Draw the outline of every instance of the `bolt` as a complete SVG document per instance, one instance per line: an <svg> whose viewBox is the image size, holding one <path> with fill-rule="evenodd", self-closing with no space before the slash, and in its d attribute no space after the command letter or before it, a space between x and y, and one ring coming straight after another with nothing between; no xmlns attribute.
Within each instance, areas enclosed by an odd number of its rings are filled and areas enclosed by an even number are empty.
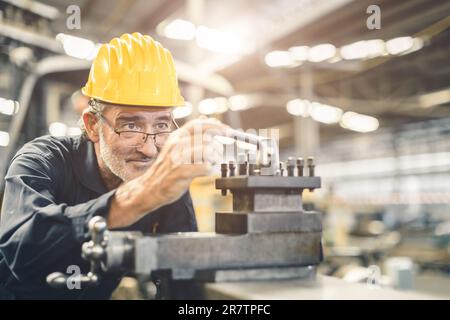
<svg viewBox="0 0 450 320"><path fill-rule="evenodd" d="M288 159L286 163L287 172L288 176L294 176L295 161L294 158L290 157L288 157Z"/></svg>
<svg viewBox="0 0 450 320"><path fill-rule="evenodd" d="M308 157L307 159L307 163L309 171L309 176L314 176L314 167L315 169L314 157Z"/></svg>
<svg viewBox="0 0 450 320"><path fill-rule="evenodd" d="M283 176L284 174L284 164L285 163L281 162L279 164L280 175Z"/></svg>
<svg viewBox="0 0 450 320"><path fill-rule="evenodd" d="M221 177L227 177L228 169L228 165L226 163L222 163L221 166Z"/></svg>
<svg viewBox="0 0 450 320"><path fill-rule="evenodd" d="M247 154L248 164L248 174L251 175L255 175L255 173L254 171L256 167L256 154L254 153L249 153Z"/></svg>
<svg viewBox="0 0 450 320"><path fill-rule="evenodd" d="M238 175L246 175L247 173L247 166L246 157L244 153L240 153L237 155L238 171Z"/></svg>
<svg viewBox="0 0 450 320"><path fill-rule="evenodd" d="M235 170L236 166L234 161L232 160L230 160L229 163L229 175L230 177L235 176Z"/></svg>
<svg viewBox="0 0 450 320"><path fill-rule="evenodd" d="M222 178L228 177L227 176L228 171L228 167L227 163L222 163L221 166L221 174ZM227 194L227 189L222 189L221 192L222 196L226 196Z"/></svg>
<svg viewBox="0 0 450 320"><path fill-rule="evenodd" d="M304 159L300 157L299 158L298 157L296 161L297 167L297 176L303 176L304 163Z"/></svg>

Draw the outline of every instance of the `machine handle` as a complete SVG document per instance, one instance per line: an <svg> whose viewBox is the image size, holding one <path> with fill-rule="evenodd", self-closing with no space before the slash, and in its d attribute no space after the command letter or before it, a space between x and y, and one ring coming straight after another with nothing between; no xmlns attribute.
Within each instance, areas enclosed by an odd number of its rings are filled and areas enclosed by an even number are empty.
<svg viewBox="0 0 450 320"><path fill-rule="evenodd" d="M90 271L86 274L81 274L77 276L69 275L59 272L54 272L47 276L46 280L49 285L55 288L60 288L67 287L70 281L76 282L87 285L94 285L98 284L100 278L98 274L101 268L101 265L106 256L107 236L107 225L105 219L100 216L96 216L89 220L88 226L91 237L91 241L84 243L82 247L82 257L86 260L90 262Z"/></svg>

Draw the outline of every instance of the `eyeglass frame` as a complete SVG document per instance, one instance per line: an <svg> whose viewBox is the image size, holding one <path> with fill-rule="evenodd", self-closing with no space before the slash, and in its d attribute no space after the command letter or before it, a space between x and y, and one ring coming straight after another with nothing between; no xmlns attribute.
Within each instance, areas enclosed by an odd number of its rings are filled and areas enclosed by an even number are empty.
<svg viewBox="0 0 450 320"><path fill-rule="evenodd" d="M142 131L137 131L127 130L119 131L119 129L115 128L105 116L99 111L95 110L95 112L91 112L97 116L107 124L113 131L115 133L120 137L120 134L128 132L131 133L135 133L142 134L146 136L144 140L143 141L142 146L144 146L145 145L147 141L149 136L152 136L153 141L156 147L158 148L163 147L156 143L156 136L162 134L169 134L178 129L179 127L178 125L172 117L172 122L175 126L175 130L153 133L149 133ZM92 107L95 107L99 102L93 99L89 101L89 103ZM130 146L132 147L136 147L141 145L137 145L135 146Z"/></svg>

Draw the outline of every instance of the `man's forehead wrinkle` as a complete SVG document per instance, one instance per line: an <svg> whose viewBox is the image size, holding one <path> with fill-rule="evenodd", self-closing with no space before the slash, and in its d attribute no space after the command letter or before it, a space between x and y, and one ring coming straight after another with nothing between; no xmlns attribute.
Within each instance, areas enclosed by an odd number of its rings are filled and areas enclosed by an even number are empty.
<svg viewBox="0 0 450 320"><path fill-rule="evenodd" d="M149 111L141 110L133 112L129 110L120 110L115 114L115 118L117 119L122 118L132 118L138 120L153 119L151 120L158 119L171 119L172 116L170 111Z"/></svg>
<svg viewBox="0 0 450 320"><path fill-rule="evenodd" d="M122 113L117 115L116 120L122 120L120 119L131 120L145 120L146 118L147 117L138 114L126 113Z"/></svg>

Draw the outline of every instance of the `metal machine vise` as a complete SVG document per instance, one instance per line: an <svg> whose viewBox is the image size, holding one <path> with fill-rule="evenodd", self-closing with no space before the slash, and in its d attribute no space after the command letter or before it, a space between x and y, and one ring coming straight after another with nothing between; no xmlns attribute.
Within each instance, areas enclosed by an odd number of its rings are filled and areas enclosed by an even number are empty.
<svg viewBox="0 0 450 320"><path fill-rule="evenodd" d="M102 217L97 217L89 224L93 240L83 246L84 257L91 261L91 273L83 278L85 283L94 283L98 281L100 268L104 271L123 270L134 274L151 276L158 288L158 298L204 298L202 284L209 282L304 278L314 277L316 267L322 260L321 240L322 234L321 214L313 211L303 211L302 194L305 189L312 190L321 186L320 177L314 176L314 160L308 157L307 164L308 171L306 176L303 159L288 159L286 166L269 162L265 167L273 170L261 171L261 163L252 163L239 154L237 172L234 161L221 165L222 177L215 180L215 186L225 194L230 191L233 198L233 210L229 212L216 212L215 233L196 233L192 232L157 235L147 235L136 232L107 231ZM62 283L61 276L48 277L55 284Z"/></svg>

